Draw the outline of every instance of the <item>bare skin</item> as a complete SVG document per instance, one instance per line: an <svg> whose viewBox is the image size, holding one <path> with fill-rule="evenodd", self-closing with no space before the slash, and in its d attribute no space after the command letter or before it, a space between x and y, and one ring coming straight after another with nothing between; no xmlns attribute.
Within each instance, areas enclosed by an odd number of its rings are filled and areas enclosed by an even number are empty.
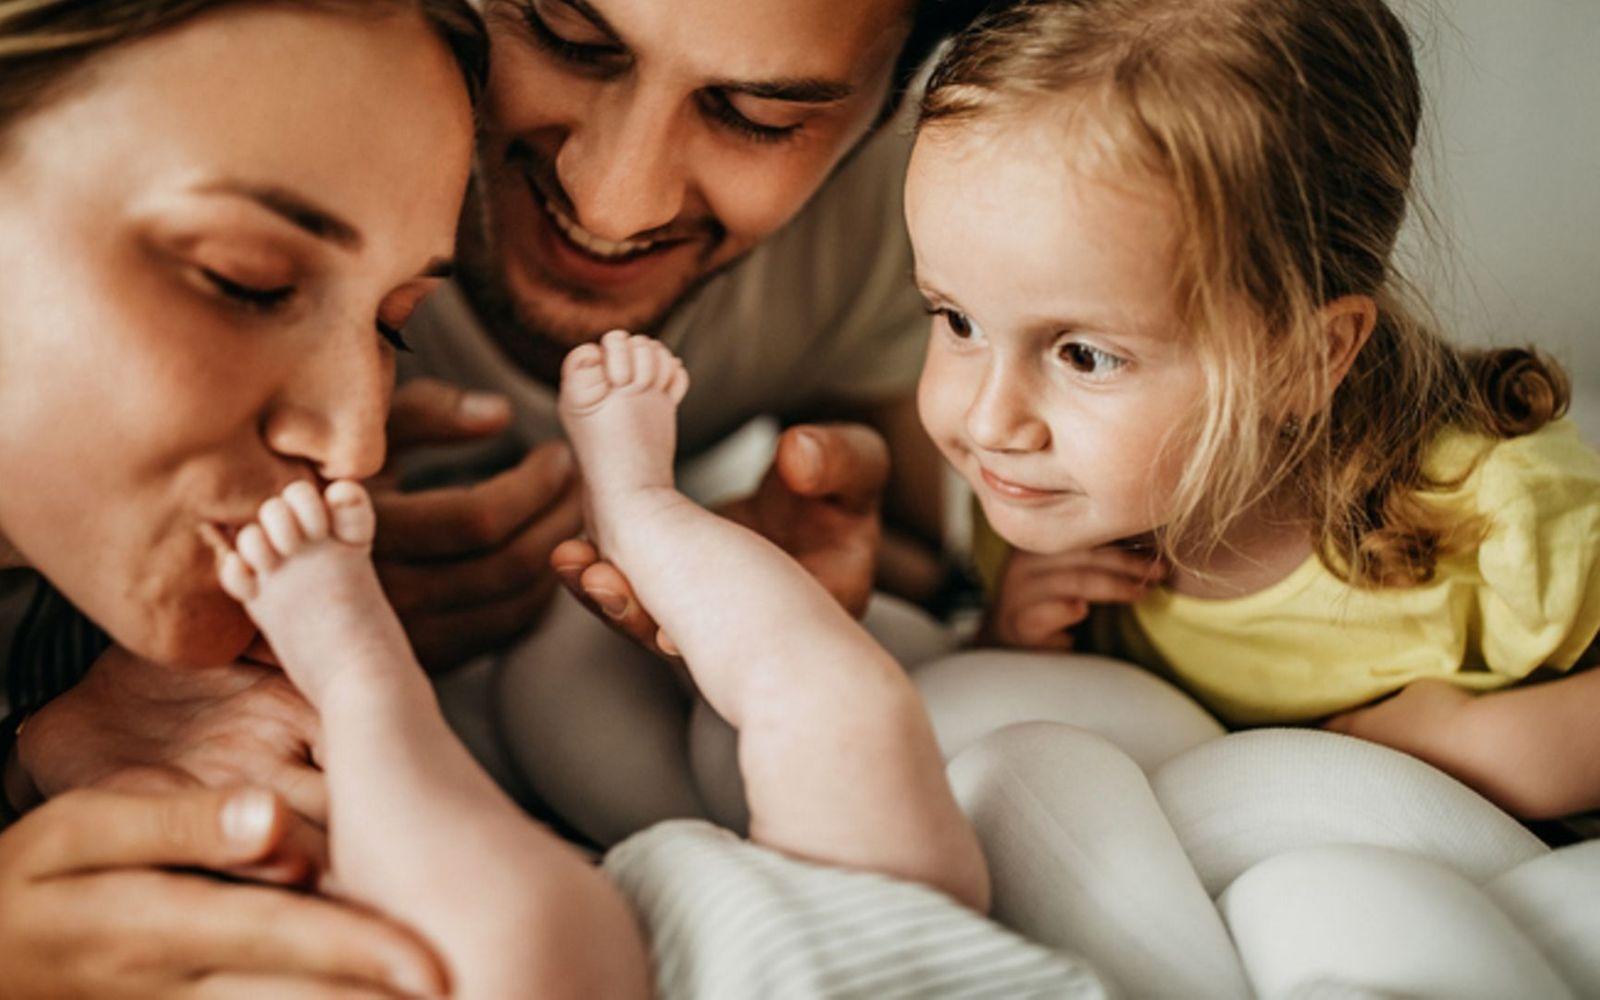
<svg viewBox="0 0 1600 1000"><path fill-rule="evenodd" d="M230 542L211 529L223 588L246 607L291 679L321 715L330 811L330 855L334 891L407 922L434 944L449 968L453 996L489 1000L511 996L648 996L649 960L628 906L613 886L575 850L523 815L478 766L446 726L427 680L378 581L370 556L376 521L371 499L357 484L341 480L322 493L299 481L262 505L258 517Z"/></svg>
<svg viewBox="0 0 1600 1000"><path fill-rule="evenodd" d="M954 801L928 719L901 668L806 571L766 538L700 508L673 487L676 407L687 389L687 376L671 353L651 339L615 331L570 353L564 365L559 413L584 473L588 527L601 555L623 572L686 661L695 682L713 708L740 731L739 760L750 804L752 840L800 857L851 868L874 870L932 885L981 912L988 907L988 877L976 836Z"/></svg>

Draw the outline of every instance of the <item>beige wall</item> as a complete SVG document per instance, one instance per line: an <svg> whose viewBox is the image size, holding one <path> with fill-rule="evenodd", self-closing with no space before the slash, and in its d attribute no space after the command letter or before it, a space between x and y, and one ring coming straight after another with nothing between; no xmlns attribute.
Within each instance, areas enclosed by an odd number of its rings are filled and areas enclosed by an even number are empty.
<svg viewBox="0 0 1600 1000"><path fill-rule="evenodd" d="M1575 411L1591 442L1600 445L1600 0L1395 0L1419 34L1419 56L1431 104L1431 126L1422 173L1423 188L1438 211L1451 244L1442 275L1435 259L1423 262L1440 311L1464 340L1499 343L1532 341L1550 350L1570 369L1577 387Z"/></svg>

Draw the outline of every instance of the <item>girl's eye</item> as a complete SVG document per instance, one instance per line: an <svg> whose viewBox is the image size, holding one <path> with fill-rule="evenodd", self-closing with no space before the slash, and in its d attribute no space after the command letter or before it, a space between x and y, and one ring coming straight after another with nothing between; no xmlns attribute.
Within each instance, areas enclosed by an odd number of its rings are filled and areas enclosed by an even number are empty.
<svg viewBox="0 0 1600 1000"><path fill-rule="evenodd" d="M934 307L927 310L933 315L942 319L952 335L961 340L968 340L973 338L977 333L975 326L965 314L946 307Z"/></svg>
<svg viewBox="0 0 1600 1000"><path fill-rule="evenodd" d="M1090 345L1075 341L1068 341L1058 347L1058 355L1067 365L1080 374L1097 377L1104 377L1122 368L1127 363L1122 358Z"/></svg>
<svg viewBox="0 0 1600 1000"><path fill-rule="evenodd" d="M542 47L564 61L588 69L610 70L626 60L626 51L609 42L583 40L562 34L552 24L552 17L539 9L548 5L534 1L521 4L522 18L537 43Z"/></svg>
<svg viewBox="0 0 1600 1000"><path fill-rule="evenodd" d="M698 100L703 112L716 124L727 129L742 138L759 143L776 143L795 137L801 130L802 124L795 124L778 126L761 123L752 119L739 110L725 93L715 90L700 91Z"/></svg>
<svg viewBox="0 0 1600 1000"><path fill-rule="evenodd" d="M271 311L286 303L296 291L293 285L262 288L235 281L209 268L201 268L200 273L216 290L235 302L256 311L266 312Z"/></svg>

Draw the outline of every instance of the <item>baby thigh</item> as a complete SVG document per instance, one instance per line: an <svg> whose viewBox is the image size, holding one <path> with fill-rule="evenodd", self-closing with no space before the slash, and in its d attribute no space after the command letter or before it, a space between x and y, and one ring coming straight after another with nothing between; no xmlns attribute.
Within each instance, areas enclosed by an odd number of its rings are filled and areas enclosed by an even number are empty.
<svg viewBox="0 0 1600 1000"><path fill-rule="evenodd" d="M702 817L703 811L688 765L687 732L690 700L665 663L606 626L564 592L559 592L539 629L505 657L496 680L495 722L508 756L536 794L567 822L604 847L664 819Z"/></svg>
<svg viewBox="0 0 1600 1000"><path fill-rule="evenodd" d="M952 761L948 770L959 801L977 829L992 873L994 918L1032 940L1083 957L1129 996L1247 997L1243 972L1217 909L1199 881L1140 768L1128 755L1097 735L1059 723L1035 722L1011 726L978 739Z"/></svg>
<svg viewBox="0 0 1600 1000"><path fill-rule="evenodd" d="M698 791L710 818L722 826L742 833L748 829L749 817L737 757L737 732L701 699L696 699L689 733L690 757ZM921 664L949 654L957 647L956 635L924 611L896 597L875 592L860 623L907 671L915 671Z"/></svg>

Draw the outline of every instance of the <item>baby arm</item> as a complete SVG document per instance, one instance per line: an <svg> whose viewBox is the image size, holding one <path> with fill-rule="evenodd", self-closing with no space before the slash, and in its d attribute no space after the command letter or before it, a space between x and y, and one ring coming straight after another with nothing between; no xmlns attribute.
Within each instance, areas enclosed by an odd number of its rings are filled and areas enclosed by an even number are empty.
<svg viewBox="0 0 1600 1000"><path fill-rule="evenodd" d="M646 338L614 333L569 355L563 374L560 413L585 475L588 523L602 555L621 569L686 661L697 685L715 709L739 730L739 760L751 806L751 839L810 860L877 871L933 885L980 910L988 906L987 874L975 834L954 800L926 712L904 672L812 577L766 539L697 506L673 488L672 464L676 407L688 385L680 364L663 347Z"/></svg>
<svg viewBox="0 0 1600 1000"><path fill-rule="evenodd" d="M1426 761L1466 783L1514 815L1530 819L1551 818L1600 809L1600 669L1588 669L1561 679L1478 695L1441 680L1416 681L1388 700L1333 717L1326 728L1394 747Z"/></svg>

